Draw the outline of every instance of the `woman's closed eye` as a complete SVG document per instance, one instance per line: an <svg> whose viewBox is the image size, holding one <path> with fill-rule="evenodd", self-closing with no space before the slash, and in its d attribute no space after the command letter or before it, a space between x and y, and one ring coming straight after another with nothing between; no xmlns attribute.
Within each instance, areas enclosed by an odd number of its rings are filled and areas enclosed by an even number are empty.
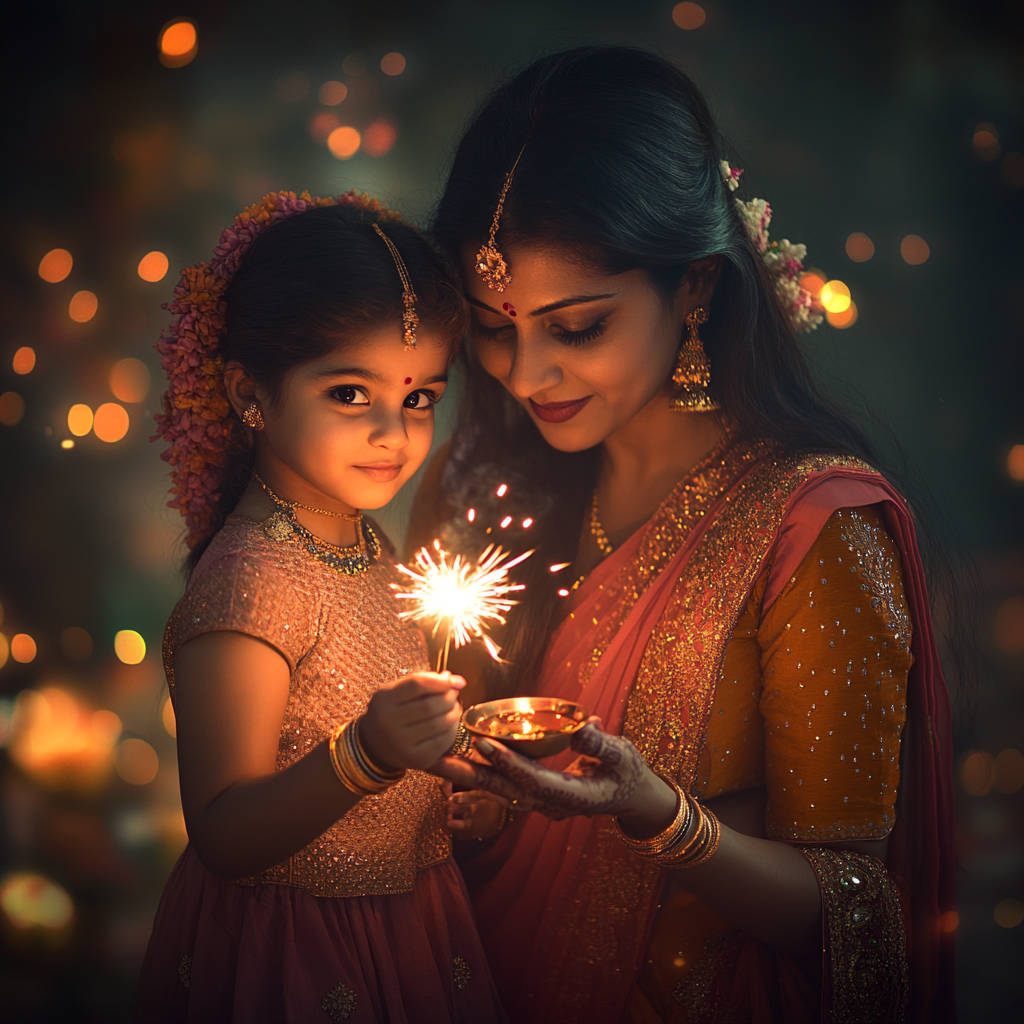
<svg viewBox="0 0 1024 1024"><path fill-rule="evenodd" d="M362 406L370 404L369 399L364 389L358 386L342 386L331 389L330 394L333 399L341 404L349 406Z"/></svg>
<svg viewBox="0 0 1024 1024"><path fill-rule="evenodd" d="M511 322L506 320L494 326L485 325L475 313L471 318L471 329L473 333L481 337L488 338L495 338L503 335L514 330L514 326Z"/></svg>
<svg viewBox="0 0 1024 1024"><path fill-rule="evenodd" d="M560 341L568 345L579 346L595 339L605 332L606 324L605 317L601 317L589 326L578 330L574 330L554 323L551 328L552 335Z"/></svg>
<svg viewBox="0 0 1024 1024"><path fill-rule="evenodd" d="M441 396L435 392L427 389L420 389L409 394L405 399L403 403L403 407L409 410L424 411L430 408L439 401Z"/></svg>

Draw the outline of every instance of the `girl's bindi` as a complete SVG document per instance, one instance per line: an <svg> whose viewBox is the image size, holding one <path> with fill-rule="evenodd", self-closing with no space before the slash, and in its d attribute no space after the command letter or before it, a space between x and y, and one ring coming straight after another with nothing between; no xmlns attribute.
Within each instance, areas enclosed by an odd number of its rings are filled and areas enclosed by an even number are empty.
<svg viewBox="0 0 1024 1024"><path fill-rule="evenodd" d="M513 305L505 301L502 305L503 310L507 312L513 318L517 316L516 311Z"/></svg>
<svg viewBox="0 0 1024 1024"><path fill-rule="evenodd" d="M408 385L412 383L412 378L410 377L406 377L404 381L405 385Z"/></svg>

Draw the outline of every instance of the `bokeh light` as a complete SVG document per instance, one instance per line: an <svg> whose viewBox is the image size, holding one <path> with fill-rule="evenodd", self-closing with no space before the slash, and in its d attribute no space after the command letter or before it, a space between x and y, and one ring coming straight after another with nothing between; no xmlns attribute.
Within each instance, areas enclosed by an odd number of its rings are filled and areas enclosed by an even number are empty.
<svg viewBox="0 0 1024 1024"><path fill-rule="evenodd" d="M58 884L38 874L31 872L13 872L5 877L0 884L0 908L10 925L18 931L37 929L53 933L65 932L73 920L74 908L70 895Z"/></svg>
<svg viewBox="0 0 1024 1024"><path fill-rule="evenodd" d="M60 639L61 650L65 657L72 661L79 662L84 662L91 656L93 649L93 642L91 636L84 628L75 626L66 628L61 632Z"/></svg>
<svg viewBox="0 0 1024 1024"><path fill-rule="evenodd" d="M310 136L317 142L322 144L326 143L329 136L340 124L338 117L332 113L325 111L321 111L313 116L310 120L309 127Z"/></svg>
<svg viewBox="0 0 1024 1024"><path fill-rule="evenodd" d="M1000 752L993 761L994 787L1000 793L1011 795L1019 791L1024 785L1024 757L1018 749L1010 748Z"/></svg>
<svg viewBox="0 0 1024 1024"><path fill-rule="evenodd" d="M1012 595L1001 602L993 618L992 629L992 639L997 650L1006 655L1012 656L1024 654L1024 596Z"/></svg>
<svg viewBox="0 0 1024 1024"><path fill-rule="evenodd" d="M940 915L939 920L939 931L945 933L951 933L956 931L959 926L959 914L955 911L947 911Z"/></svg>
<svg viewBox="0 0 1024 1024"><path fill-rule="evenodd" d="M378 120L369 125L363 134L363 148L370 157L379 157L384 155L392 149L397 139L397 128L387 120Z"/></svg>
<svg viewBox="0 0 1024 1024"><path fill-rule="evenodd" d="M194 23L186 19L173 19L164 26L158 38L159 59L164 66L175 68L184 66L194 59L198 51L198 36Z"/></svg>
<svg viewBox="0 0 1024 1024"><path fill-rule="evenodd" d="M993 759L990 754L980 751L975 751L964 758L960 766L960 782L963 789L967 794L977 797L985 796L991 791L993 783Z"/></svg>
<svg viewBox="0 0 1024 1024"><path fill-rule="evenodd" d="M169 261L167 256L159 251L152 251L145 255L140 261L137 268L138 275L142 280L153 283L161 281L166 275L169 268Z"/></svg>
<svg viewBox="0 0 1024 1024"><path fill-rule="evenodd" d="M858 310L856 304L851 301L850 305L846 309L841 312L836 312L826 311L826 317L829 324L838 329L846 329L853 326L857 322L858 316Z"/></svg>
<svg viewBox="0 0 1024 1024"><path fill-rule="evenodd" d="M161 715L162 723L166 732L173 738L176 738L176 719L172 699L168 696L164 702Z"/></svg>
<svg viewBox="0 0 1024 1024"><path fill-rule="evenodd" d="M1024 154L1013 152L1006 154L1000 166L1000 176L1005 184L1013 188L1024 188Z"/></svg>
<svg viewBox="0 0 1024 1024"><path fill-rule="evenodd" d="M919 265L924 263L930 258L930 248L928 244L920 235L911 234L904 237L900 246L901 255L904 261L911 265Z"/></svg>
<svg viewBox="0 0 1024 1024"><path fill-rule="evenodd" d="M133 358L125 358L114 364L109 376L109 386L115 397L124 402L131 403L141 403L148 394L151 383L151 377L148 367L140 360Z"/></svg>
<svg viewBox="0 0 1024 1024"><path fill-rule="evenodd" d="M121 630L116 633L114 640L114 646L115 654L122 663L132 665L139 664L144 660L146 653L146 646L144 638L137 632L133 630Z"/></svg>
<svg viewBox="0 0 1024 1024"><path fill-rule="evenodd" d="M14 426L23 418L25 410L25 404L23 399L17 392L9 392L0 393L0 424L8 426Z"/></svg>
<svg viewBox="0 0 1024 1024"><path fill-rule="evenodd" d="M0 633L0 669L7 663L10 651L9 643L6 637L3 633Z"/></svg>
<svg viewBox="0 0 1024 1024"><path fill-rule="evenodd" d="M60 447L65 450L69 450L75 448L75 440L67 438L60 441Z"/></svg>
<svg viewBox="0 0 1024 1024"><path fill-rule="evenodd" d="M324 83L318 90L318 98L321 104L328 106L335 106L343 102L347 96L348 92L347 86L343 82L331 80Z"/></svg>
<svg viewBox="0 0 1024 1024"><path fill-rule="evenodd" d="M73 295L70 301L68 309L70 318L76 322L83 323L90 321L96 314L98 307L98 298L93 292L86 290L80 290Z"/></svg>
<svg viewBox="0 0 1024 1024"><path fill-rule="evenodd" d="M820 301L828 313L844 313L850 306L852 301L849 287L843 282L839 280L828 280L822 288L820 294Z"/></svg>
<svg viewBox="0 0 1024 1024"><path fill-rule="evenodd" d="M70 252L61 248L57 248L50 251L43 256L38 268L39 277L49 283L60 283L68 277L73 267L73 259Z"/></svg>
<svg viewBox="0 0 1024 1024"><path fill-rule="evenodd" d="M122 728L120 717L107 710L92 710L75 695L60 687L46 687L38 691L25 690L17 696L12 717L12 736L9 746L12 759L28 774L46 788L93 792L106 781L113 766L115 745Z"/></svg>
<svg viewBox="0 0 1024 1024"><path fill-rule="evenodd" d="M972 145L975 155L983 161L991 161L997 159L1001 151L997 129L993 125L984 122L977 125L972 140Z"/></svg>
<svg viewBox="0 0 1024 1024"><path fill-rule="evenodd" d="M1007 473L1012 480L1019 481L1024 481L1024 444L1017 444L1012 446L1007 455Z"/></svg>
<svg viewBox="0 0 1024 1024"><path fill-rule="evenodd" d="M827 275L817 269L811 268L801 274L799 279L801 287L805 290L815 299L820 299L820 293L827 279Z"/></svg>
<svg viewBox="0 0 1024 1024"><path fill-rule="evenodd" d="M12 368L15 374L22 375L26 375L32 372L36 364L36 354L34 349L28 346L22 346L16 351L12 360Z"/></svg>
<svg viewBox="0 0 1024 1024"><path fill-rule="evenodd" d="M350 126L343 126L333 129L327 138L328 148L335 157L341 160L346 160L350 158L359 150L361 142L360 133L354 128Z"/></svg>
<svg viewBox="0 0 1024 1024"><path fill-rule="evenodd" d="M366 73L368 69L365 57L360 53L351 53L342 61L342 69L345 75L352 77L357 77Z"/></svg>
<svg viewBox="0 0 1024 1024"><path fill-rule="evenodd" d="M121 440L126 434L130 425L128 413L122 405L115 403L104 403L98 407L94 415L93 430L96 436L102 441L109 443L114 443Z"/></svg>
<svg viewBox="0 0 1024 1024"><path fill-rule="evenodd" d="M999 902L994 909L993 916L996 924L1005 929L1017 928L1024 920L1024 902L1017 899L1009 898Z"/></svg>
<svg viewBox="0 0 1024 1024"><path fill-rule="evenodd" d="M691 2L682 2L675 5L672 12L672 20L678 28L685 30L694 30L702 26L706 20L706 12L699 4Z"/></svg>
<svg viewBox="0 0 1024 1024"><path fill-rule="evenodd" d="M875 246L870 237L861 232L854 232L848 236L845 246L848 257L855 262L865 262L871 259L875 252Z"/></svg>
<svg viewBox="0 0 1024 1024"><path fill-rule="evenodd" d="M159 758L153 747L145 741L137 738L127 738L119 744L115 761L115 767L118 774L124 781L134 785L146 785L154 779L159 769Z"/></svg>
<svg viewBox="0 0 1024 1024"><path fill-rule="evenodd" d="M10 641L10 653L14 661L23 664L31 663L37 655L38 651L36 641L29 634L19 633L13 636Z"/></svg>
<svg viewBox="0 0 1024 1024"><path fill-rule="evenodd" d="M87 405L79 403L72 406L68 412L67 423L69 431L75 436L79 437L86 436L92 429L94 419L92 409Z"/></svg>
<svg viewBox="0 0 1024 1024"><path fill-rule="evenodd" d="M405 71L407 64L406 59L400 52L389 52L381 59L380 66L383 73L389 76L397 76L401 74Z"/></svg>

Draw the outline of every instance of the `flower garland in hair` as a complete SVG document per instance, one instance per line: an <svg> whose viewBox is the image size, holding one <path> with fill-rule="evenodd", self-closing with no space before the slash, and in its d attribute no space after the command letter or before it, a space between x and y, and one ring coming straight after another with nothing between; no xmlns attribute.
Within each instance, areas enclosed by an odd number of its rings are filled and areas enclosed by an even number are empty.
<svg viewBox="0 0 1024 1024"><path fill-rule="evenodd" d="M804 332L816 329L824 319L824 307L801 283L800 276L803 270L807 251L805 245L792 243L787 239L769 241L768 229L771 219L771 207L767 201L755 198L748 201L735 200L741 220L771 274L777 292L796 332ZM724 183L731 193L738 188L742 169L732 167L724 160L719 163Z"/></svg>
<svg viewBox="0 0 1024 1024"><path fill-rule="evenodd" d="M228 401L223 378L223 359L219 350L225 327L225 292L251 243L274 222L315 208L339 205L363 208L373 213L378 221L401 221L401 215L384 207L375 199L352 190L335 198L314 198L308 193L274 192L244 210L222 234L212 259L183 269L171 302L163 305L175 318L156 346L169 382L163 400L163 414L156 414L157 434L152 440L163 439L169 446L160 457L171 465L170 507L178 509L186 520L188 546L192 548L211 533L218 519L217 494L230 455L244 450L245 442L238 437L239 423Z"/></svg>

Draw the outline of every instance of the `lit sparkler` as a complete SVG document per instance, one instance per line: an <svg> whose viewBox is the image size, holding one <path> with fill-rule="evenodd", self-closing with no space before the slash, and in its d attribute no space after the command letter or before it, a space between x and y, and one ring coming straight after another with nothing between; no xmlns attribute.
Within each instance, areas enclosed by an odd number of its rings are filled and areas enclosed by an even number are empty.
<svg viewBox="0 0 1024 1024"><path fill-rule="evenodd" d="M526 586L508 582L508 571L533 554L532 550L513 558L499 546L489 545L474 563L459 554L451 556L436 539L433 543L434 553L424 547L416 555L413 569L399 564L397 569L410 579L404 591L401 584L393 584L397 598L415 602L408 610L398 613L402 620L434 622L433 637L443 625L446 631L445 644L438 657L437 671L445 671L451 646L460 647L476 638L481 639L493 660L500 661L500 649L486 633L487 623L506 623L505 615L518 601L508 597L510 593L523 590Z"/></svg>

